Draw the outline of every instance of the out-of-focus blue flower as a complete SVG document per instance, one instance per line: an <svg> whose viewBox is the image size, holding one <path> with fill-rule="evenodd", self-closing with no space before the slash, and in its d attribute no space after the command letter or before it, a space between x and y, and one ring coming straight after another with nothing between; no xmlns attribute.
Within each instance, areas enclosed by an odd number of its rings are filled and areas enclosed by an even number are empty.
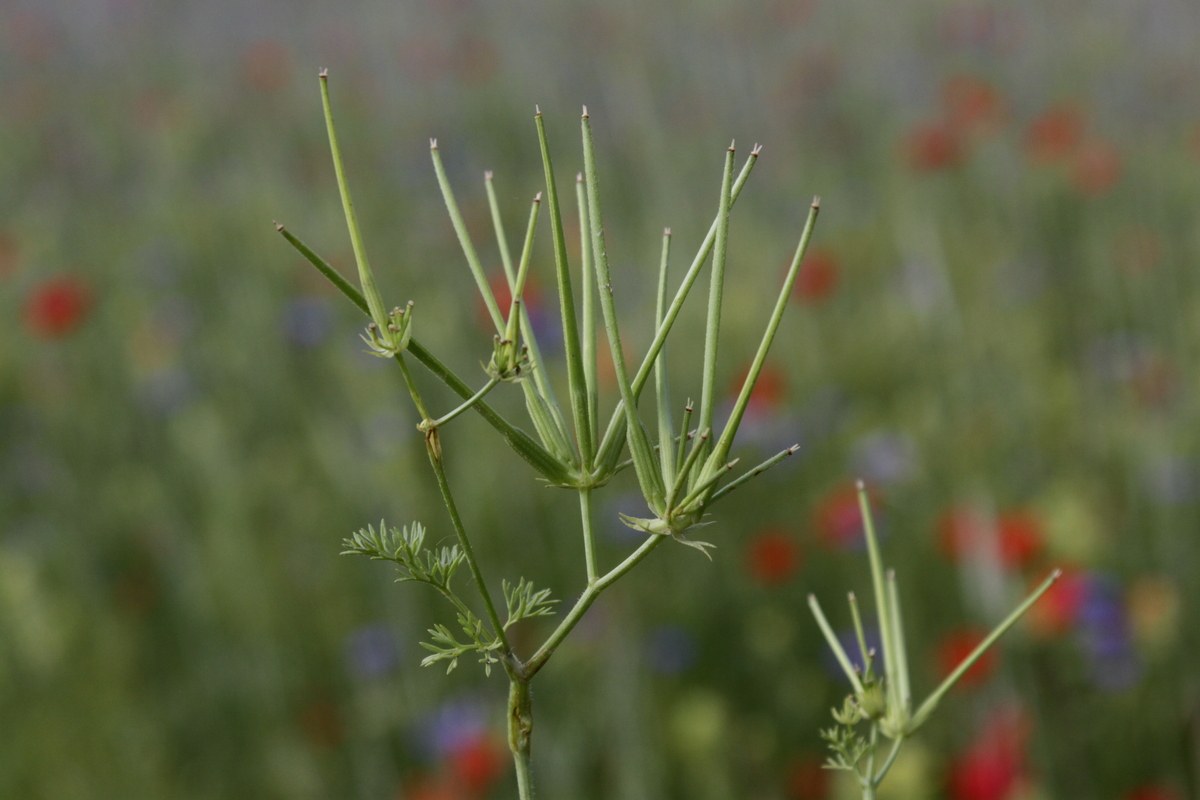
<svg viewBox="0 0 1200 800"><path fill-rule="evenodd" d="M1080 640L1088 659L1091 678L1099 688L1115 691L1127 688L1137 682L1141 675L1141 664L1136 654L1120 585L1109 576L1093 574L1088 577L1085 599L1080 609L1078 618Z"/></svg>
<svg viewBox="0 0 1200 800"><path fill-rule="evenodd" d="M904 433L884 431L874 431L863 436L855 445L853 460L856 473L869 483L887 485L903 482L911 477L917 468L917 455L915 443Z"/></svg>
<svg viewBox="0 0 1200 800"><path fill-rule="evenodd" d="M478 739L487 732L486 716L481 702L475 697L459 697L445 703L421 720L415 732L415 746L428 760L438 762L461 750L470 743Z"/></svg>
<svg viewBox="0 0 1200 800"><path fill-rule="evenodd" d="M885 669L881 637L877 627L864 626L864 637L868 650L874 649L875 653L873 664L874 674L882 675ZM853 665L860 670L865 669L862 656L855 631L851 628L838 633L838 640ZM822 645L822 665L830 675L848 684L849 681L841 668L833 651L826 645Z"/></svg>
<svg viewBox="0 0 1200 800"><path fill-rule="evenodd" d="M388 628L381 624L373 624L356 629L348 636L345 646L345 653L348 670L359 678L372 678L385 675L393 670L399 662L400 649L396 638Z"/></svg>
<svg viewBox="0 0 1200 800"><path fill-rule="evenodd" d="M282 328L286 339L292 344L304 348L317 347L327 339L331 331L333 319L332 309L325 298L314 296L298 296L288 301L283 310Z"/></svg>
<svg viewBox="0 0 1200 800"><path fill-rule="evenodd" d="M659 674L674 675L687 671L695 662L697 654L694 637L682 627L669 625L653 629L646 638L646 659L651 670Z"/></svg>
<svg viewBox="0 0 1200 800"><path fill-rule="evenodd" d="M1197 489L1200 484L1195 464L1182 458L1168 456L1155 460L1145 466L1142 471L1143 482L1150 497L1159 504L1169 506L1179 505L1194 501L1197 497Z"/></svg>

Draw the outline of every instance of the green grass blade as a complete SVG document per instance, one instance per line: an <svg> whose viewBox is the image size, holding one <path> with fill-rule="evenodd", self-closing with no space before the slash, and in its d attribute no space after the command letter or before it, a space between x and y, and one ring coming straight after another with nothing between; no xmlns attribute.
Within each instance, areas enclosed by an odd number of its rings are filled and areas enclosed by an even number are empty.
<svg viewBox="0 0 1200 800"><path fill-rule="evenodd" d="M594 263L602 313L608 336L617 383L625 405L627 438L640 486L651 509L660 514L664 511L665 492L660 473L654 463L653 451L646 433L637 416L637 403L633 394L626 368L614 303L611 276L607 258L593 142L588 115L585 108L581 121L585 166L585 179L587 190Z"/></svg>
<svg viewBox="0 0 1200 800"><path fill-rule="evenodd" d="M584 471L591 471L595 456L595 449L590 432L592 428L589 418L586 386L580 349L579 333L561 213L553 167L541 111L536 109L535 120L542 157L551 222L560 310L564 337L564 349L567 363L571 405L577 443Z"/></svg>
<svg viewBox="0 0 1200 800"><path fill-rule="evenodd" d="M478 289L498 334L503 333L505 326L499 307L491 290L452 190L441 159L436 139L430 139L431 157L440 189L454 229Z"/></svg>

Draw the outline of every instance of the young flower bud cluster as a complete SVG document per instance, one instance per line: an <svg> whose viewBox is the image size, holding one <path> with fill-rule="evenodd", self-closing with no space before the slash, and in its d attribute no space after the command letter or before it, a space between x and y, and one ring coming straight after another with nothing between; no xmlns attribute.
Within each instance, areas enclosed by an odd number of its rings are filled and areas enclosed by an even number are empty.
<svg viewBox="0 0 1200 800"><path fill-rule="evenodd" d="M409 301L406 308L395 307L382 322L371 321L366 328L367 333L359 335L367 345L371 354L385 358L392 358L407 349L411 338L411 325L413 302Z"/></svg>

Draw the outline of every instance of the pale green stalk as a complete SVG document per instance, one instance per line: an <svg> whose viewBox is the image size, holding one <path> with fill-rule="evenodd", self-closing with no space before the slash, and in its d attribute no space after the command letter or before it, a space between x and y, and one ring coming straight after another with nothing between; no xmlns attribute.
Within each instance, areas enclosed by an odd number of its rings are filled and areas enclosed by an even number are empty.
<svg viewBox="0 0 1200 800"><path fill-rule="evenodd" d="M598 393L594 281L590 242L588 213L583 175L579 173L576 179L576 195L579 217L581 258L582 334L582 355L584 382L586 387L589 425L589 434L595 448L599 448L598 419Z"/></svg>
<svg viewBox="0 0 1200 800"><path fill-rule="evenodd" d="M868 497L863 482L859 480L857 487L859 504L867 541L869 561L883 652L885 679L884 689L889 699L888 705L889 709L897 707L895 702L897 681L897 658L892 636L891 623L892 617L888 604L883 571L873 519Z"/></svg>
<svg viewBox="0 0 1200 800"><path fill-rule="evenodd" d="M798 451L799 445L797 444L780 452L737 478L712 494L708 502L711 504L746 482L759 475Z"/></svg>
<svg viewBox="0 0 1200 800"><path fill-rule="evenodd" d="M664 485L672 485L675 479L675 468L671 414L670 416L665 358L666 350L665 345L660 351L655 361L655 386L658 416L659 453ZM655 329L661 326L665 310L666 291L671 235L670 228L664 229L656 300Z"/></svg>
<svg viewBox="0 0 1200 800"><path fill-rule="evenodd" d="M590 434L592 427L589 416L587 388L584 375L575 305L566 250L565 238L552 161L540 110L536 110L535 119L542 156L551 220L559 301L564 337L564 343L575 435L583 472L589 473L594 463L595 453L594 443Z"/></svg>
<svg viewBox="0 0 1200 800"><path fill-rule="evenodd" d="M579 488L580 509L585 556L585 563L588 586L592 585L597 580L594 536L592 522L592 489L589 487Z"/></svg>
<svg viewBox="0 0 1200 800"><path fill-rule="evenodd" d="M654 466L653 453L645 431L637 417L637 405L627 373L613 298L613 291L605 244L603 220L599 196L598 179L589 120L585 107L581 122L583 138L586 182L594 262L602 312L607 333L616 377L621 396L624 401L627 420L627 437L637 476L644 496L655 514L664 513L664 490L661 475Z"/></svg>
<svg viewBox="0 0 1200 800"><path fill-rule="evenodd" d="M715 467L725 460L732 445L737 430L748 406L754 388L765 362L766 358L777 332L809 244L819 210L819 198L814 198L797 248L756 354L741 388L733 410L706 466L706 471Z"/></svg>
<svg viewBox="0 0 1200 800"><path fill-rule="evenodd" d="M719 203L718 222L714 248L707 316L706 321L699 423L699 428L708 429L712 427L715 404L716 361L722 306L732 180L735 149L732 142L726 153Z"/></svg>
<svg viewBox="0 0 1200 800"><path fill-rule="evenodd" d="M668 308L663 321L658 327L650 347L632 381L633 395L638 397L650 375L652 366L670 331L703 265L712 249L719 221L719 215L710 226L705 238ZM605 463L610 459L614 464L624 435L624 419L623 400L619 400L601 441L599 462ZM761 151L760 146L755 146L747 160L731 192L730 209L735 203Z"/></svg>
<svg viewBox="0 0 1200 800"><path fill-rule="evenodd" d="M808 594L808 603L820 628L844 673L849 680L856 695L861 697L865 691L862 683L849 658L825 617L820 607L819 602L814 594Z"/></svg>
<svg viewBox="0 0 1200 800"><path fill-rule="evenodd" d="M930 715L944 696L962 676L983 654L1002 635L1054 584L1062 574L1062 569L1055 569L1014 611L999 624L927 698L913 715L909 727L909 732L915 731Z"/></svg>
<svg viewBox="0 0 1200 800"><path fill-rule="evenodd" d="M325 119L338 186L364 296L367 302L369 314L373 320L382 330L388 325L387 314L375 284L363 243L354 207L349 190L339 145L330 102L327 71L323 70L319 73Z"/></svg>
<svg viewBox="0 0 1200 800"><path fill-rule="evenodd" d="M441 159L436 139L430 139L430 152L439 186L454 229L478 289L498 334L504 330L504 321L498 305L492 292L452 190Z"/></svg>

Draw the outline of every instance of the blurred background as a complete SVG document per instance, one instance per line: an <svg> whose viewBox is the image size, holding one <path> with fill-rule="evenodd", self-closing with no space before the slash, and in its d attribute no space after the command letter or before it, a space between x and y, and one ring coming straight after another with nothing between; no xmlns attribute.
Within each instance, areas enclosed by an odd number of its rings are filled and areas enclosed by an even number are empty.
<svg viewBox="0 0 1200 800"><path fill-rule="evenodd" d="M1198 7L1184 0L629 2L413 2L5 0L0 8L0 306L7 321L0 357L0 798L399 798L449 800L516 797L503 736L504 680L466 662L450 676L418 666L426 627L452 618L424 586L395 585L388 566L338 555L342 538L366 523L424 521L436 542L451 536L396 368L362 353L360 316L273 231L277 218L348 274L354 271L321 119L317 69L328 66L349 176L384 299L416 302L417 335L473 384L481 384L491 336L436 186L426 140L435 135L486 268L500 275L481 174L491 168L514 241L542 177L531 110L544 111L571 226L570 176L580 168L578 112L587 103L596 135L610 251L630 352L645 352L661 227L672 226L677 279L713 219L725 146L765 149L733 216L720 385L737 390L814 193L824 198L816 235L736 454L753 463L797 441L801 452L723 503L702 537L718 545L711 563L690 549L666 545L603 597L535 684L534 774L543 797L821 800L855 793L826 770L817 732L846 691L803 601L816 592L837 627L850 624L842 593L870 594L852 480L866 478L902 588L917 692L928 691L1049 568L1063 566L1065 578L943 704L940 714L904 751L885 787L893 798L1162 800L1196 796L1200 748L1200 630L1184 622L1197 608L1200 402L1194 393L1200 360ZM449 474L490 579L527 577L569 602L584 585L575 497L549 490L472 414L446 435ZM639 541L615 515L642 512L631 474L601 492L601 562L611 565ZM545 225L527 296L550 341L557 312ZM699 391L697 351L672 349L676 399ZM677 339L696 340L704 301L685 307ZM552 618L518 632L525 649L547 634ZM435 408L455 400L421 375ZM520 414L509 386L496 402Z"/></svg>

